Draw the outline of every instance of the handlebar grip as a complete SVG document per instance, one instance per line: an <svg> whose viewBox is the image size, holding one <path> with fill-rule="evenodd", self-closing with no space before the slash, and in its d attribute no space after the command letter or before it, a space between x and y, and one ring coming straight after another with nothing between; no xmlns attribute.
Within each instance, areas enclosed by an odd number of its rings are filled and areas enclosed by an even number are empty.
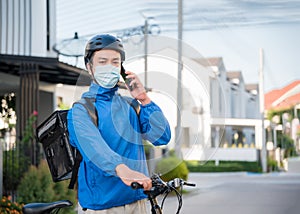
<svg viewBox="0 0 300 214"><path fill-rule="evenodd" d="M142 189L143 187L143 185L142 185L137 182L132 182L131 184L131 188L136 190L137 189Z"/></svg>
<svg viewBox="0 0 300 214"><path fill-rule="evenodd" d="M189 183L185 182L184 185L189 186L195 187L196 185L197 184L191 183Z"/></svg>

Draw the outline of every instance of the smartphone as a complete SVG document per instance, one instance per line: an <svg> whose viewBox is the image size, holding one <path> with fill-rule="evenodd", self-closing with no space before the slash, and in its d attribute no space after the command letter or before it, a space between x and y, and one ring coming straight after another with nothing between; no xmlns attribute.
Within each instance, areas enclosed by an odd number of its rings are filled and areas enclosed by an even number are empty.
<svg viewBox="0 0 300 214"><path fill-rule="evenodd" d="M125 82L125 83L128 87L131 92L134 88L133 86L130 86L131 79L130 78L126 78L127 76L127 74L125 72L125 67L124 69L123 65L121 65L121 75L123 78Z"/></svg>

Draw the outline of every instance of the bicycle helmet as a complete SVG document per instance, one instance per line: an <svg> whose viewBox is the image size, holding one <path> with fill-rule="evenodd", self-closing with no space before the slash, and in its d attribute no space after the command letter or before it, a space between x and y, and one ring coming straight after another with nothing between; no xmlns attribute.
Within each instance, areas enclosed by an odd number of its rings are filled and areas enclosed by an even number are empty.
<svg viewBox="0 0 300 214"><path fill-rule="evenodd" d="M121 61L123 62L125 59L125 52L121 40L109 34L100 34L102 35L97 35L91 38L88 42L85 49L85 54L84 56L85 64L87 64L91 58L94 52L99 50L106 49L118 51L121 55Z"/></svg>

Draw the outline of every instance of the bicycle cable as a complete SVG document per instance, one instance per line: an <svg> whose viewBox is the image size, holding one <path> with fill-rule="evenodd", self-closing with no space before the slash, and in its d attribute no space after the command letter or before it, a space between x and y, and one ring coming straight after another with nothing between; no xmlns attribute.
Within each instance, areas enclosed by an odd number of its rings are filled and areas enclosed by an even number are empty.
<svg viewBox="0 0 300 214"><path fill-rule="evenodd" d="M179 214L182 207L182 192L183 186L181 183L180 188L180 192L174 187L171 185L168 187L172 190L170 191L171 190L166 191L166 193L163 198L161 204L161 209L163 209L164 203L166 199L170 192L174 191L176 195L178 203L176 214Z"/></svg>

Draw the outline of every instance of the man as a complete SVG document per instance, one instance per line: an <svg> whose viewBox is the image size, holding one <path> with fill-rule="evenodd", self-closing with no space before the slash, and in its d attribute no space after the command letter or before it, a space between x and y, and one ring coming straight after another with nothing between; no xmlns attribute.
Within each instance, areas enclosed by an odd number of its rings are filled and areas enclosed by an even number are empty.
<svg viewBox="0 0 300 214"><path fill-rule="evenodd" d="M121 41L112 35L105 34L95 36L87 43L85 54L85 59L86 67L93 80L90 86L89 91L83 94L82 97L95 99L95 106L98 116L98 127L95 126L89 117L86 109L81 104L75 104L68 114L68 126L71 144L79 150L83 157L80 167L78 177L78 194L79 206L78 213L145 213L146 211L144 200L146 197L143 192L143 189L137 190L133 190L130 186L132 182L137 182L141 184L145 190L149 190L152 185L151 180L148 175L142 139L148 140L155 145L164 145L168 143L170 139L170 130L169 125L161 110L155 103L151 101L137 76L132 72L126 70L127 79L131 81L129 86L132 97L139 101L140 111L138 114L132 106L121 96L117 92L122 64L125 59L125 53Z"/></svg>

